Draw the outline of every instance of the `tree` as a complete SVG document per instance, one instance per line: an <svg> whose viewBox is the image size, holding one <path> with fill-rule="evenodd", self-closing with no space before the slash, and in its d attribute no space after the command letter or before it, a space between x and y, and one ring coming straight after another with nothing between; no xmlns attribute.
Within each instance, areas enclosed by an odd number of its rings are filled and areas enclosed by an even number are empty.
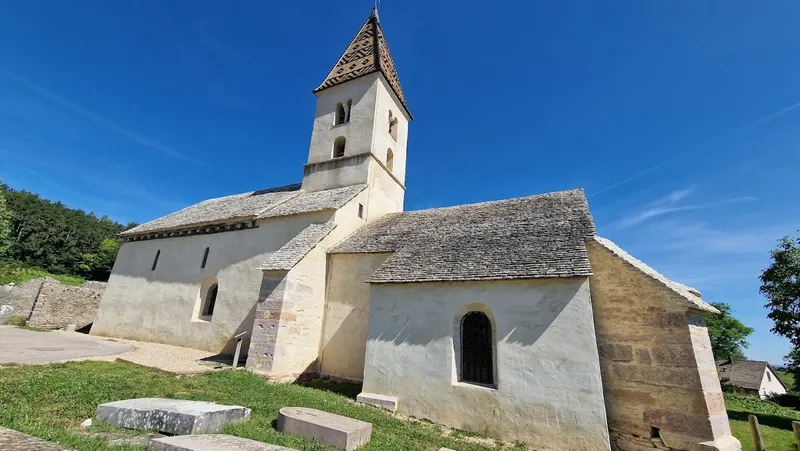
<svg viewBox="0 0 800 451"><path fill-rule="evenodd" d="M5 256L11 244L11 213L8 209L6 203L5 198L2 192L0 192L0 258Z"/></svg>
<svg viewBox="0 0 800 451"><path fill-rule="evenodd" d="M731 307L726 303L716 302L711 304L721 312L717 315L710 315L706 318L706 322L714 356L718 359L745 360L744 350L749 346L747 338L755 330L746 326L737 319L731 315Z"/></svg>
<svg viewBox="0 0 800 451"><path fill-rule="evenodd" d="M779 242L778 247L771 252L771 264L762 273L760 277L761 283L760 292L769 300L765 306L769 310L768 317L773 320L774 325L771 331L790 340L794 349L785 357L786 363L793 375L797 387L800 382L800 238L795 239L785 236Z"/></svg>
<svg viewBox="0 0 800 451"><path fill-rule="evenodd" d="M100 244L98 250L94 253L89 253L83 254L81 263L79 267L83 275L94 280L108 280L110 274L114 264L120 246L117 240L109 238L105 238Z"/></svg>
<svg viewBox="0 0 800 451"><path fill-rule="evenodd" d="M125 226L106 217L102 217L76 209L71 209L59 202L52 202L28 191L17 191L0 182L0 194L4 195L10 214L10 245L4 258L24 265L39 267L56 274L82 274L89 278L103 280L107 278L118 248L117 244L103 243L106 239L114 240L117 234L130 227L131 223Z"/></svg>

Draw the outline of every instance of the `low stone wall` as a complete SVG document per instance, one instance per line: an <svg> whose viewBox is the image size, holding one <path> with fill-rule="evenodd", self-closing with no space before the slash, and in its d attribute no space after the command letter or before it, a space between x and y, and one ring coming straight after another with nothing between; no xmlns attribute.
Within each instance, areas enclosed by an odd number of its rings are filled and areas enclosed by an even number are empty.
<svg viewBox="0 0 800 451"><path fill-rule="evenodd" d="M26 318L30 316L36 300L42 286L45 282L54 283L59 283L58 281L48 278L38 278L19 285L12 284L0 286L0 325L7 324L8 320L12 316L22 316Z"/></svg>
<svg viewBox="0 0 800 451"><path fill-rule="evenodd" d="M93 323L96 314L106 285L101 282L88 282L81 286L68 286L58 283L45 282L42 286L28 323L30 325L51 328L63 328L73 324L77 330Z"/></svg>

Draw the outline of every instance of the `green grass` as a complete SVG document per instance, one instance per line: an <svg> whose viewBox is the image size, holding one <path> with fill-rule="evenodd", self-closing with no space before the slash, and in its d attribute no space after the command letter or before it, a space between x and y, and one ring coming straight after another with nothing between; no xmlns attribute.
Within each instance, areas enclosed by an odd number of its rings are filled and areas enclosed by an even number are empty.
<svg viewBox="0 0 800 451"><path fill-rule="evenodd" d="M795 387L794 386L794 380L792 374L785 371L776 370L776 372L781 381L786 385L787 389L790 393L794 391Z"/></svg>
<svg viewBox="0 0 800 451"><path fill-rule="evenodd" d="M791 421L800 421L800 412L795 410L779 406L772 402L761 400L754 395L725 394L726 405L733 435L741 442L743 451L754 451L755 449L748 421L748 415L752 414L757 416L760 425L760 429L766 448L771 451L796 451L797 447L794 440Z"/></svg>
<svg viewBox="0 0 800 451"><path fill-rule="evenodd" d="M79 276L61 275L57 275L51 274L40 268L26 267L20 266L14 263L4 262L0 262L0 285L5 285L11 283L20 284L37 278L48 277L55 279L66 285L70 285L77 286L83 284L85 280Z"/></svg>
<svg viewBox="0 0 800 451"><path fill-rule="evenodd" d="M168 373L127 363L82 362L40 366L21 366L0 368L0 425L83 451L110 450L105 440L87 438L78 427L83 420L94 417L95 408L100 403L138 397L162 397L209 401L225 404L242 405L253 409L249 422L227 426L223 432L256 440L303 450L322 450L327 448L318 443L278 433L273 427L279 408L289 406L310 407L370 422L373 426L372 439L362 450L438 450L441 446L459 450L479 450L487 448L467 441L460 433L446 438L439 427L425 423L403 421L377 409L356 404L349 399L358 392L358 387L350 384L316 380L295 384L274 384L245 371L225 371L180 378ZM109 425L92 426L91 431L116 431ZM113 447L117 451L144 450L144 447Z"/></svg>

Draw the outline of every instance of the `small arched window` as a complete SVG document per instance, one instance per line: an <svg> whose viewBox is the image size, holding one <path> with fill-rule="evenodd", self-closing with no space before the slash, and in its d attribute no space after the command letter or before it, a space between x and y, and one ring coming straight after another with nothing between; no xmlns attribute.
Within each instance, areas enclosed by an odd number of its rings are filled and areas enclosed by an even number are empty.
<svg viewBox="0 0 800 451"><path fill-rule="evenodd" d="M394 117L392 112L390 109L389 114L389 133L394 140L397 140L397 133L398 119Z"/></svg>
<svg viewBox="0 0 800 451"><path fill-rule="evenodd" d="M215 304L218 292L218 284L214 283L216 284L211 285L207 291L203 304L202 313L203 316L208 317L212 316L214 311Z"/></svg>
<svg viewBox="0 0 800 451"><path fill-rule="evenodd" d="M491 322L484 312L473 311L468 313L462 318L460 335L461 343L461 368L460 381L485 385L494 385L492 329Z"/></svg>
<svg viewBox="0 0 800 451"><path fill-rule="evenodd" d="M386 165L390 172L391 171L393 170L393 161L394 157L393 156L393 152L391 148L387 149Z"/></svg>
<svg viewBox="0 0 800 451"><path fill-rule="evenodd" d="M152 264L151 271L153 271L156 269L160 255L161 250L157 250Z"/></svg>
<svg viewBox="0 0 800 451"><path fill-rule="evenodd" d="M206 249L205 247L204 255L202 261L201 268L205 268L207 263L208 258L210 249L208 246Z"/></svg>
<svg viewBox="0 0 800 451"><path fill-rule="evenodd" d="M334 125L339 125L350 121L350 115L352 107L352 99L348 99L347 101L343 103L341 102L337 103L335 117L334 121Z"/></svg>
<svg viewBox="0 0 800 451"><path fill-rule="evenodd" d="M341 136L334 141L333 154L333 158L337 158L345 156L345 147L346 141L345 137Z"/></svg>

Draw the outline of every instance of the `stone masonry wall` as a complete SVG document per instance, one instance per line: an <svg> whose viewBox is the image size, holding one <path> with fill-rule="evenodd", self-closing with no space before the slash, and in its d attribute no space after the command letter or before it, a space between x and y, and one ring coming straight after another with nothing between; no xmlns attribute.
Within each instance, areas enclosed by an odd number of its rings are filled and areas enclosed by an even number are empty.
<svg viewBox="0 0 800 451"><path fill-rule="evenodd" d="M678 296L590 240L587 244L594 275L590 278L591 292L609 428L611 432L612 446L615 450L632 451L664 446L660 440L649 440L659 436L670 449L690 449L702 443L710 449L738 449L738 442L731 435L721 389L718 380L708 337L702 317L696 312L690 311L671 296Z"/></svg>
<svg viewBox="0 0 800 451"><path fill-rule="evenodd" d="M99 282L88 282L81 286L68 286L55 282L45 282L41 288L28 324L35 326L46 327L63 328L69 325L74 325L77 330L93 323L98 308L106 285Z"/></svg>
<svg viewBox="0 0 800 451"><path fill-rule="evenodd" d="M38 278L19 285L10 285L0 286L0 324L6 324L10 316L21 316L28 318L30 315L37 297L42 286L45 282L58 283L56 280L48 278Z"/></svg>

